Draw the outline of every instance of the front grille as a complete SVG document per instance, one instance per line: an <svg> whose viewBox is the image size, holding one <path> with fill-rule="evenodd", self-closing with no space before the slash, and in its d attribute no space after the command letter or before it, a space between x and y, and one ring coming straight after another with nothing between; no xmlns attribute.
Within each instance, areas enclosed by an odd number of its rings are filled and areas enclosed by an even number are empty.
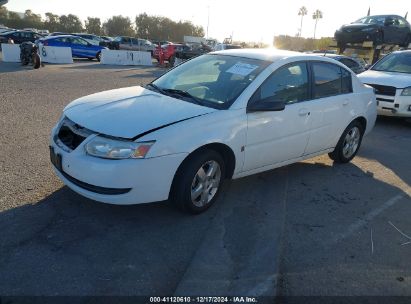
<svg viewBox="0 0 411 304"><path fill-rule="evenodd" d="M396 88L391 86L378 85L374 84L367 84L375 89L377 95L381 95L394 96L396 95Z"/></svg>
<svg viewBox="0 0 411 304"><path fill-rule="evenodd" d="M394 100L393 99L381 98L377 97L376 100L379 101L387 102L394 103Z"/></svg>
<svg viewBox="0 0 411 304"><path fill-rule="evenodd" d="M67 126L63 125L60 129L57 136L60 141L66 146L72 150L76 149L76 148L87 138L75 133Z"/></svg>
<svg viewBox="0 0 411 304"><path fill-rule="evenodd" d="M65 150L65 147L71 151L76 149L88 136L93 133L89 130L84 128L78 125L67 118L65 118L60 127L55 137L56 144Z"/></svg>

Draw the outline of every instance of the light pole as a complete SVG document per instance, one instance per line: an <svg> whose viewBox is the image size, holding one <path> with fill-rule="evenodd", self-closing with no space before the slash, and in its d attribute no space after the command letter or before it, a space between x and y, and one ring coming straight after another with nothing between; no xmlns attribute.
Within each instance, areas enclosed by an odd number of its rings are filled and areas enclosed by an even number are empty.
<svg viewBox="0 0 411 304"><path fill-rule="evenodd" d="M208 10L208 14L207 25L207 32L206 36L208 40L209 37L209 26L210 12L210 6L207 6Z"/></svg>

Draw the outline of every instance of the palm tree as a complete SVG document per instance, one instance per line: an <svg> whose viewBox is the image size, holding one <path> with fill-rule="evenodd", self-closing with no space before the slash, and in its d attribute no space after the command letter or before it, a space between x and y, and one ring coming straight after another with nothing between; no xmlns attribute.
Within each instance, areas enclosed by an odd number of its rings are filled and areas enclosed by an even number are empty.
<svg viewBox="0 0 411 304"><path fill-rule="evenodd" d="M323 18L323 13L319 10L317 9L313 14L313 16L312 16L315 21L314 36L314 40L316 36L316 31L318 20Z"/></svg>
<svg viewBox="0 0 411 304"><path fill-rule="evenodd" d="M298 15L301 16L301 22L299 31L299 35L300 37L302 36L302 32L303 20L304 16L307 15L308 11L306 7L304 6L302 6L299 10Z"/></svg>

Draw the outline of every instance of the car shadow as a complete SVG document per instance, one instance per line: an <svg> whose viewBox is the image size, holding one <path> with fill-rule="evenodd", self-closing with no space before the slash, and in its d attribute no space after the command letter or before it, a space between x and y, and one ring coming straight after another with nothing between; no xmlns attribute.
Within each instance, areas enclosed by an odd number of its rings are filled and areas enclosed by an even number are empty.
<svg viewBox="0 0 411 304"><path fill-rule="evenodd" d="M379 116L376 122L375 128L377 132L373 131L364 139L364 143L361 148L359 155L367 158L376 160L394 172L404 181L409 185L411 185L411 163L405 159L411 149L411 120L393 117L385 117Z"/></svg>
<svg viewBox="0 0 411 304"><path fill-rule="evenodd" d="M303 162L275 170L229 182L215 206L203 214L196 216L186 215L169 206L168 202L129 206L117 206L98 203L84 198L65 187L58 190L39 202L28 204L0 213L0 277L5 278L0 286L0 295L132 295L173 294L175 290L184 292L188 282L230 282L230 290L251 290L269 275L288 271L291 266L277 263L278 257L287 252L290 258L294 256L302 271L313 271L318 267L297 252L303 248L308 258L325 250L317 244L331 241L354 221L379 205L386 199L400 191L395 187L381 182L352 164L342 165ZM325 256L319 263L332 268L335 257ZM364 188L379 189L380 194L364 192ZM206 293L208 284L196 284L198 290L202 289ZM287 249L281 248L287 238ZM215 276L216 272L222 272L218 280ZM339 255L348 254L342 250Z"/></svg>

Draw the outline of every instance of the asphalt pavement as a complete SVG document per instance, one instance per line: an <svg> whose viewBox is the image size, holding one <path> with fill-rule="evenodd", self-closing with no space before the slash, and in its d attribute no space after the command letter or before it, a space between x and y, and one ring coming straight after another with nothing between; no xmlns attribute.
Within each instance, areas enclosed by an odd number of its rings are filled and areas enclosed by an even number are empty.
<svg viewBox="0 0 411 304"><path fill-rule="evenodd" d="M364 140L359 154L351 164L335 165L326 155L253 176L226 182L223 192L214 206L204 214L193 216L180 213L167 202L130 206L115 206L98 203L81 197L63 185L54 174L49 161L48 138L51 129L58 119L64 106L76 98L99 91L147 83L166 70L158 68L104 66L95 62L77 61L71 65L48 65L38 70L0 61L0 295L113 295L181 295L306 296L411 295L411 266L409 262L411 231L411 164L409 158L411 147L411 122L397 119L379 118L373 132Z"/></svg>

